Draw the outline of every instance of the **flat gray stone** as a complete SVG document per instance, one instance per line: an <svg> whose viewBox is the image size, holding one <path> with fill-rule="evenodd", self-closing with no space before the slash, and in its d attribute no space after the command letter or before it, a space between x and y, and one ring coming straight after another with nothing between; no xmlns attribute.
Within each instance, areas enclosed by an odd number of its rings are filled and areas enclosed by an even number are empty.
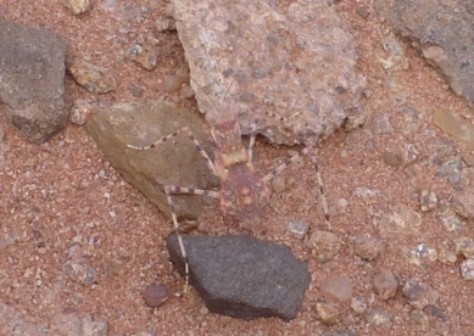
<svg viewBox="0 0 474 336"><path fill-rule="evenodd" d="M310 275L307 269L307 264L296 259L287 246L243 236L227 236L217 237L184 235L183 238L190 268L190 283L197 291L204 301L209 311L246 320L262 317L278 317L286 321L294 319L301 307L302 301L310 281ZM167 244L171 259L181 273L184 274L184 264L175 234L168 236Z"/></svg>
<svg viewBox="0 0 474 336"><path fill-rule="evenodd" d="M254 124L257 132L263 134L272 142L289 144L302 143L313 143L331 134L344 123L351 127L360 125L364 119L360 95L365 87L365 79L354 71L358 57L354 39L332 6L324 1L297 0L286 6L272 0L257 1L173 0L175 24L190 67L191 81L200 111L205 114L209 124L217 128L225 120L238 120L244 134L252 133Z"/></svg>
<svg viewBox="0 0 474 336"><path fill-rule="evenodd" d="M375 1L376 6L380 12L394 28L399 33L412 41L411 45L415 47L425 58L431 64L445 76L456 94L463 96L470 102L474 104L474 87L473 83L474 73L474 28L472 24L474 20L474 6L472 0L445 1L441 0L420 0L416 1L406 0L388 1Z"/></svg>
<svg viewBox="0 0 474 336"><path fill-rule="evenodd" d="M169 215L170 211L163 188L167 184L183 187L194 187L208 190L215 188L219 185L219 180L212 174L205 161L193 143L186 135L182 134L154 148L142 151L127 148L127 145L140 146L150 145L157 140L186 126L190 128L205 150L212 156L212 147L202 130L203 120L197 115L188 110L179 108L171 104L161 101L150 101L146 102L124 102L105 107L90 117L85 126L87 132L91 135L110 163L132 184L136 187L154 204L163 212ZM203 205L207 204L211 200L195 195L173 195L173 201L177 215L181 218L195 219L199 214Z"/></svg>
<svg viewBox="0 0 474 336"><path fill-rule="evenodd" d="M65 90L64 84L65 70L66 42L59 36L51 32L40 29L29 28L18 24L6 21L0 19L0 111L5 112L14 125L31 141L35 143L43 143L65 126L68 118L68 112L65 108L64 96Z"/></svg>

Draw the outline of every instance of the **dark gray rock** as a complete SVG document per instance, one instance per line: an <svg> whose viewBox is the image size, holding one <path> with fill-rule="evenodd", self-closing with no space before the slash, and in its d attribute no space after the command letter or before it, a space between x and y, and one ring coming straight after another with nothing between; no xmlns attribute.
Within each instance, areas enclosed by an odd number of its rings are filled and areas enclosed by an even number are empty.
<svg viewBox="0 0 474 336"><path fill-rule="evenodd" d="M230 1L219 3L213 0L173 0L175 23L190 67L191 83L201 112L205 113L209 124L216 126L229 119L239 121L244 134L252 133L255 124L257 132L264 135L273 142L291 144L300 142L311 143L330 135L343 124L351 128L359 125L364 120L361 94L365 87L365 79L354 71L358 56L353 36L332 5L325 1L309 1L297 0L285 5L273 0L256 1L252 0Z"/></svg>
<svg viewBox="0 0 474 336"><path fill-rule="evenodd" d="M219 185L219 181L213 174L191 140L185 135L180 135L153 148L142 151L127 148L127 145L142 146L149 145L157 140L186 126L190 128L205 150L212 156L211 142L207 140L202 128L203 122L202 118L188 110L178 108L171 104L161 101L149 101L140 103L124 102L105 107L93 115L87 122L85 127L88 133L92 136L107 159L127 180L136 187L154 204L163 212L169 215L170 211L162 185L167 184L184 187L194 187L204 189L213 189ZM181 218L197 218L202 207L206 202L205 197L193 195L174 195L173 200L176 213Z"/></svg>
<svg viewBox="0 0 474 336"><path fill-rule="evenodd" d="M219 237L197 236L183 236L190 269L190 282L203 299L209 311L247 320L260 317L270 317L275 316L287 321L295 318L301 306L304 295L310 281L306 263L297 260L293 255L288 247L280 244L260 241L253 238L242 236L227 236ZM182 274L184 271L184 264L175 234L168 236L167 243L171 259Z"/></svg>
<svg viewBox="0 0 474 336"><path fill-rule="evenodd" d="M473 23L474 19L472 0L445 1L441 0L420 0L416 1L408 0L386 1L376 1L376 6L381 13L394 28L398 32L412 41L412 45L433 65L445 75L455 93L463 96L474 104L474 86L471 81L474 76L474 31Z"/></svg>
<svg viewBox="0 0 474 336"><path fill-rule="evenodd" d="M45 142L49 137L63 128L67 121L68 113L65 107L64 97L65 89L64 85L66 44L64 40L56 34L44 30L25 27L11 22L0 20L0 104L0 110L4 110L15 126L19 128L30 141L37 143Z"/></svg>

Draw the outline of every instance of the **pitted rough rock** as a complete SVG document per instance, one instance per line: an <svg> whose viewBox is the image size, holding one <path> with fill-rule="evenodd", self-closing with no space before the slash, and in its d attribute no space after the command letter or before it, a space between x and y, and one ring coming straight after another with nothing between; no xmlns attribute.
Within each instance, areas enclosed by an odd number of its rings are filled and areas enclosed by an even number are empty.
<svg viewBox="0 0 474 336"><path fill-rule="evenodd" d="M202 129L203 121L199 116L187 110L178 108L165 102L156 101L140 103L119 103L106 107L92 116L86 125L86 129L96 142L108 161L132 184L136 187L154 204L163 212L169 215L170 211L162 186L168 184L187 187L191 186L204 189L212 189L218 186L218 180L214 177L193 143L187 136L181 135L154 148L143 151L139 151L128 148L127 145L142 146L148 145L165 136L187 126L191 129L206 151L212 156L211 146ZM176 213L182 218L196 218L206 201L202 196L190 195L174 195L173 199Z"/></svg>
<svg viewBox="0 0 474 336"><path fill-rule="evenodd" d="M42 143L46 141L55 133L64 127L67 121L68 112L65 108L64 96L65 90L64 84L66 43L62 38L55 34L44 30L25 27L14 23L5 21L0 19L0 105L0 110L4 110L14 125L31 141L35 143Z"/></svg>
<svg viewBox="0 0 474 336"><path fill-rule="evenodd" d="M353 71L358 58L353 37L347 30L344 23L327 2L312 0L297 0L287 6L271 0L255 1L173 0L176 25L190 67L191 81L199 107L211 125L216 126L226 120L239 120L244 134L251 133L254 125L257 131L276 143L313 143L332 134L344 121L346 126L353 127L362 123L361 94L365 86L365 79Z"/></svg>
<svg viewBox="0 0 474 336"><path fill-rule="evenodd" d="M190 282L203 299L209 311L247 320L260 317L270 317L275 316L287 321L295 318L300 309L304 295L310 281L306 263L298 261L293 255L288 247L280 244L260 241L249 237L239 236L208 237L203 236L183 236L186 251L190 268ZM184 265L176 236L174 233L168 237L167 244L171 259L183 275Z"/></svg>
<svg viewBox="0 0 474 336"><path fill-rule="evenodd" d="M474 20L474 6L472 0L445 1L441 0L399 0L395 1L375 1L376 6L381 13L396 30L406 37L413 41L412 45L424 56L426 60L446 76L454 92L464 97L474 104L474 86L471 81L474 76L474 46L472 42L474 38L474 30L472 24Z"/></svg>

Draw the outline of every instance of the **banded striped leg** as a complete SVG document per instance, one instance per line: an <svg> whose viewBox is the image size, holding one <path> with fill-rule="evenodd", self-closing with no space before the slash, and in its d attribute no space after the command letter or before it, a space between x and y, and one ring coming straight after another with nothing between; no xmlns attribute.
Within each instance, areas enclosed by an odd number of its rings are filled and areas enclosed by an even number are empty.
<svg viewBox="0 0 474 336"><path fill-rule="evenodd" d="M329 231L332 229L330 221L328 207L326 198L325 193L323 180L319 168L318 163L316 158L313 159L314 166L316 171L319 190L319 194L322 204L325 219L325 223ZM287 167L298 160L302 155L306 155L309 153L309 149L306 147L299 153L294 155L263 177L263 180L267 183L273 178L277 175L284 171Z"/></svg>
<svg viewBox="0 0 474 336"><path fill-rule="evenodd" d="M170 207L173 225L176 233L179 246L184 261L185 269L185 284L184 288L183 293L187 293L189 286L189 282L190 272L187 254L185 248L183 239L180 233L179 227L179 223L177 219L177 216L172 199L172 194L191 194L207 196L215 198L219 198L219 192L215 191L207 190L185 187L178 187L169 185L165 185L164 189L167 199L167 201Z"/></svg>
<svg viewBox="0 0 474 336"><path fill-rule="evenodd" d="M249 162L252 162L253 156L253 149L255 144L256 136L256 125L253 125L248 148L247 150L249 159Z"/></svg>
<svg viewBox="0 0 474 336"><path fill-rule="evenodd" d="M179 230L180 228L176 213L172 199L172 194L192 194L208 196L217 198L219 197L219 193L215 191L210 191L199 189L166 185L164 188L168 203L170 207L173 225L177 236L179 246L185 265L185 282L184 293L188 292L189 282L189 265L183 239ZM135 146L128 144L127 147L136 150L141 151L154 148L167 141L168 141L182 133L184 133L193 143L202 157L206 160L207 165L214 175L218 176L215 166L213 162L196 137L188 127L184 127L159 139L150 145L142 146Z"/></svg>
<svg viewBox="0 0 474 336"><path fill-rule="evenodd" d="M316 171L319 189L320 198L322 203L323 211L325 219L325 224L329 231L333 230L331 224L330 220L328 207L326 198L322 176L320 172L318 163L316 157L314 160L314 166Z"/></svg>
<svg viewBox="0 0 474 336"><path fill-rule="evenodd" d="M159 139L153 143L149 145L145 146L135 146L128 144L127 147L136 150L141 151L151 149L156 147L163 143L168 141L182 133L189 137L189 138L193 143L196 147L201 156L206 160L206 163L211 171L212 171L214 175L218 176L215 166L212 160L192 132L188 127L184 127Z"/></svg>

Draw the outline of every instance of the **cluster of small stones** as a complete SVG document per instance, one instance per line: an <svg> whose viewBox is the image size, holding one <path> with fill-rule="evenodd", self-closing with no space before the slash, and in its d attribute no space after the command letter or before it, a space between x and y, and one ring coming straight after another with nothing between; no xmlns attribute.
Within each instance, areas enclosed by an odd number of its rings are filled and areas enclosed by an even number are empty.
<svg viewBox="0 0 474 336"><path fill-rule="evenodd" d="M368 323L375 326L390 326L394 319L393 313L381 308L371 308L378 302L359 296L353 296L353 284L347 275L330 274L320 282L321 299L313 306L318 317L324 324L330 326L338 324L345 324L344 311L344 305L349 304L353 312L358 315L364 316ZM379 267L374 270L372 277L372 287L377 299L383 302L399 299L399 293L411 308L410 317L414 325L421 331L426 332L430 330L429 320L431 315L438 317L444 315L443 309L438 306L440 294L428 284L415 278L402 282L398 276L388 267ZM342 239L335 234L327 231L314 232L304 243L312 250L314 257L322 263L333 261L341 247ZM380 259L385 250L385 244L383 239L366 234L358 234L349 238L349 242L353 251L360 259L370 263ZM458 250L466 251L464 255L472 255L472 240L461 239L457 242Z"/></svg>
<svg viewBox="0 0 474 336"><path fill-rule="evenodd" d="M451 202L442 201L433 189L421 189L418 193L418 209L403 203L394 204L388 212L376 217L376 223L380 237L365 233L356 234L346 239L333 232L322 230L315 230L307 237L304 223L296 221L288 222L288 231L298 237L303 237L304 243L312 252L312 257L322 263L333 262L342 249L349 249L363 261L370 263L380 260L385 252L387 242L395 235L420 235L424 216L434 216L451 238L444 239L439 245L435 246L420 242L411 249L403 249L407 262L420 268L437 262L458 267L457 273L466 281L474 281L474 238L465 234L468 230L464 223L472 223L474 219L474 194L469 187L473 181L470 167L474 166L469 156L457 157L452 147L444 143L435 149L435 154L429 160L438 167L438 175L452 184L455 196ZM415 277L403 281L390 267L380 266L373 271L372 287L377 299L381 301L399 300L401 296L410 308L410 319L415 327L422 332L431 332L430 320L434 318L443 321L447 319L445 310L439 304L441 294L428 283ZM393 313L383 308L373 308L377 302L361 296L352 296L352 284L348 275L330 274L320 284L322 298L315 304L314 309L323 323L330 326L345 324L343 305L349 302L353 312L364 317L369 324L376 326L390 326L395 319ZM381 153L381 159L389 167L407 169L419 159L418 149L410 143L398 150L386 150ZM381 115L374 118L372 126L376 134L391 134L394 130L389 119ZM381 194L381 190L359 187L353 196L364 199L374 198Z"/></svg>
<svg viewBox="0 0 474 336"><path fill-rule="evenodd" d="M440 201L436 193L429 189L423 189L419 191L419 212L403 204L397 204L392 207L392 212L386 214L379 222L380 233L385 237L403 232L420 232L423 214L434 213L443 227L453 238L443 240L439 246L429 246L421 242L412 250L406 253L409 262L416 265L421 265L425 262L434 262L438 260L446 264L455 264L459 257L463 259L460 264L460 274L466 280L474 280L473 238L463 234L467 231L463 221L470 223L474 220L474 195L470 186L474 183L474 176L472 172L473 162L469 154L459 155L450 143L442 142L436 145L434 153L430 159L431 163L437 167L437 176L444 178L453 186L454 196L450 203ZM382 160L387 166L403 169L409 173L410 165L417 161L419 157L418 150L409 142L405 147L398 150L385 150L382 154ZM454 136L461 140L473 137L474 130L459 118L449 116L447 111L445 115L435 120L437 126L443 129L449 128ZM374 118L372 125L372 131L376 134L390 134L394 132L394 128L386 116L382 114ZM407 116L418 113L414 111L408 111ZM365 191L366 194L374 194L378 191ZM407 133L413 132L410 128ZM466 145L470 145L469 140Z"/></svg>

